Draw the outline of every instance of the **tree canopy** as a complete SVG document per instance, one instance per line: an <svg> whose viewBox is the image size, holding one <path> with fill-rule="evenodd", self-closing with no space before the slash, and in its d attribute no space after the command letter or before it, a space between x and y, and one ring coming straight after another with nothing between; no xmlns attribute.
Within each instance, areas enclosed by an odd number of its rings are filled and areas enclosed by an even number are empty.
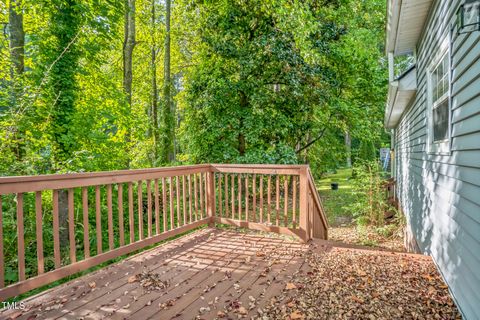
<svg viewBox="0 0 480 320"><path fill-rule="evenodd" d="M267 0L172 0L85 1L69 0L5 0L0 3L0 20L3 35L0 45L0 133L2 161L0 167L2 175L106 170L208 162L245 163L310 163L317 174L345 165L348 159L370 159L376 157L378 148L388 144L388 137L382 128L386 78L386 66L383 56L385 0Z"/></svg>

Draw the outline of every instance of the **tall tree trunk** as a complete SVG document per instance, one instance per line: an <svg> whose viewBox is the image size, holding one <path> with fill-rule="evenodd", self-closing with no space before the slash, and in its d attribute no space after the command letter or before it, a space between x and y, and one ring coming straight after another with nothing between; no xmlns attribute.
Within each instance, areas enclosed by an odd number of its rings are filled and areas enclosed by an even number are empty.
<svg viewBox="0 0 480 320"><path fill-rule="evenodd" d="M76 76L78 72L78 61L80 57L79 46L75 43L81 28L81 14L79 11L79 0L54 0L51 5L52 12L50 21L51 29L50 33L54 39L49 45L52 51L50 58L51 68L48 80L47 90L48 94L48 103L52 108L52 130L51 134L53 138L55 146L55 157L56 164L62 166L71 158L72 154L76 149L76 140L73 136L72 131L73 127L71 122L75 113L75 104L77 99L78 89Z"/></svg>
<svg viewBox="0 0 480 320"><path fill-rule="evenodd" d="M11 0L9 7L9 15L10 37L9 41L11 65L11 105L14 107L18 105L22 94L22 76L24 72L24 49L25 35L23 25L23 18L22 9L20 6L19 0ZM19 127L17 131L14 135L14 139L16 142L13 149L19 161L24 157L24 131Z"/></svg>
<svg viewBox="0 0 480 320"><path fill-rule="evenodd" d="M52 67L48 79L47 91L48 95L48 105L52 106L51 117L52 121L51 134L55 148L55 163L58 168L63 170L77 148L73 130L72 121L75 114L75 108L78 91L77 79L78 69L78 63L80 56L79 46L75 42L81 30L81 14L79 10L80 0L55 0L51 2L50 32L53 39L48 45L51 51L50 62ZM59 219L61 246L62 250L69 247L68 237L68 205L67 190L59 190Z"/></svg>
<svg viewBox="0 0 480 320"><path fill-rule="evenodd" d="M124 32L123 55L123 87L127 98L127 102L130 109L131 109L132 97L132 84L133 72L132 63L133 51L136 43L135 36L135 0L125 0L125 11ZM129 126L126 139L127 139L127 145L131 142L131 127Z"/></svg>
<svg viewBox="0 0 480 320"><path fill-rule="evenodd" d="M166 163L174 160L174 155L175 123L174 114L175 112L171 97L171 82L170 55L171 51L170 44L170 30L171 8L171 0L165 0L166 8L165 6L166 14L165 24L166 26L165 49L164 72L164 85L163 92L164 96L163 113L163 129L162 154L161 158L162 162Z"/></svg>
<svg viewBox="0 0 480 320"><path fill-rule="evenodd" d="M17 75L23 74L24 70L24 46L25 36L23 26L23 17L22 10L19 3L19 0L10 0L9 13L10 39L10 52L12 64L11 75L12 73L12 79L15 79Z"/></svg>
<svg viewBox="0 0 480 320"><path fill-rule="evenodd" d="M351 168L352 167L351 152L351 137L349 132L347 130L345 133L345 138L346 156L346 164L347 168Z"/></svg>
<svg viewBox="0 0 480 320"><path fill-rule="evenodd" d="M152 133L154 145L154 161L157 161L158 155L159 127L158 129L158 93L156 73L156 52L157 48L155 34L156 25L155 21L156 17L155 0L151 0L151 36L152 40L151 55L152 81L152 90L151 94L152 104L151 109L152 107L151 114L153 119L152 124L153 129Z"/></svg>

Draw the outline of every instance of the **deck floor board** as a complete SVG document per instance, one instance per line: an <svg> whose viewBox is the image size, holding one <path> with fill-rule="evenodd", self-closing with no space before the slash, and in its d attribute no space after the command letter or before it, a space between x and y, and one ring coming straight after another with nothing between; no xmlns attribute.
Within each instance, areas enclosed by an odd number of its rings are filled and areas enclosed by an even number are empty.
<svg viewBox="0 0 480 320"><path fill-rule="evenodd" d="M266 301L265 296L273 296L283 289L285 280L297 270L301 269L304 262L298 252L306 250L308 246L284 237L254 233L243 233L213 229L203 229L156 247L37 295L24 300L27 309L18 319L128 319L213 319L224 313L232 318L237 318L243 311L253 312ZM142 273L152 275L168 283L166 288L156 290L142 286L139 281L133 281L131 277ZM0 311L0 318L8 318L11 311Z"/></svg>

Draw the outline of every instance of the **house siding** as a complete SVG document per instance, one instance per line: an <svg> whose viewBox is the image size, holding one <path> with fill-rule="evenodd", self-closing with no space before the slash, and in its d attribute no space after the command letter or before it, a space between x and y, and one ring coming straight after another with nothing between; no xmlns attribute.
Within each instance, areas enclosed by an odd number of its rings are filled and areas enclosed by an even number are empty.
<svg viewBox="0 0 480 320"><path fill-rule="evenodd" d="M417 95L402 117L395 131L395 172L398 196L402 209L406 216L408 225L421 251L431 255L448 285L455 300L466 319L480 319L480 31L459 35L453 34L453 42L450 48L452 56L451 66L453 69L451 87L452 98L451 111L451 155L427 154L427 70L431 62L439 51L442 43L449 38L450 28L455 22L455 14L461 1L438 0L433 3L420 41L417 47Z"/></svg>

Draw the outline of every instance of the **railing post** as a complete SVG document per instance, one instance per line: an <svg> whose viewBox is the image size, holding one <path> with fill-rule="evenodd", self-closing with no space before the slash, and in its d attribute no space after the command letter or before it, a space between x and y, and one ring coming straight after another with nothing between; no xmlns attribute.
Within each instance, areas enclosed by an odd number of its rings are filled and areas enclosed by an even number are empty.
<svg viewBox="0 0 480 320"><path fill-rule="evenodd" d="M215 225L214 219L215 217L215 198L214 173L210 167L210 170L206 173L207 179L207 204L206 202L207 210L207 215L209 218L209 227L214 227Z"/></svg>
<svg viewBox="0 0 480 320"><path fill-rule="evenodd" d="M299 221L299 225L301 233L301 237L303 241L307 242L310 238L309 225L308 200L308 174L307 167L302 167L299 171Z"/></svg>

